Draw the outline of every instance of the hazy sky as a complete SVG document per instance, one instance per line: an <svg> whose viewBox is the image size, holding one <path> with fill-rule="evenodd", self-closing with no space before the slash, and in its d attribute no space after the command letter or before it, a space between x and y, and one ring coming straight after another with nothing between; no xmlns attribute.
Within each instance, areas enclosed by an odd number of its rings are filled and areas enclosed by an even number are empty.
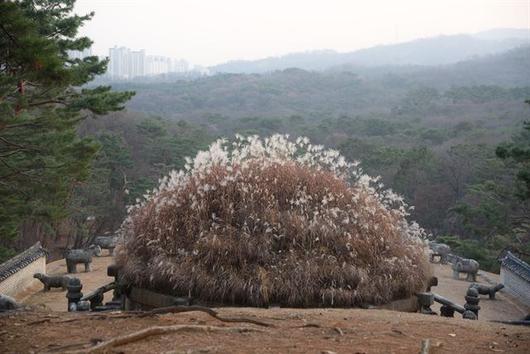
<svg viewBox="0 0 530 354"><path fill-rule="evenodd" d="M234 59L254 59L301 51L321 49L334 49L340 51L348 51L380 44L386 44L442 34L470 33L495 28L530 28L530 0L293 0L81 0L77 0L77 13L96 12L94 19L83 28L82 34L87 35L95 41L93 52L100 55L108 55L108 48L116 45L129 47L133 49L146 49L147 53L186 59L195 64L210 65Z"/></svg>

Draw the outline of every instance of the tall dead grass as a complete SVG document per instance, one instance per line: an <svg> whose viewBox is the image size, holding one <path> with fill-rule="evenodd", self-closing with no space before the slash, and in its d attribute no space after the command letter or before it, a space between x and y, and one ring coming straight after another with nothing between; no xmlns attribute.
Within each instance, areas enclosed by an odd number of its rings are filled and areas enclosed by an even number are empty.
<svg viewBox="0 0 530 354"><path fill-rule="evenodd" d="M284 137L272 137L273 143L253 138L225 150L222 142L191 161L187 172L176 173L161 182L161 187L132 209L122 228L122 240L116 252L116 262L123 266L123 276L131 284L177 295L189 295L207 303L259 306L278 304L295 307L328 306L342 307L384 303L409 296L423 288L430 271L421 239L422 230L406 221L406 207L398 196L372 186L375 182L357 171L347 174L355 165L347 164L334 152L318 155L305 139L293 145Z"/></svg>

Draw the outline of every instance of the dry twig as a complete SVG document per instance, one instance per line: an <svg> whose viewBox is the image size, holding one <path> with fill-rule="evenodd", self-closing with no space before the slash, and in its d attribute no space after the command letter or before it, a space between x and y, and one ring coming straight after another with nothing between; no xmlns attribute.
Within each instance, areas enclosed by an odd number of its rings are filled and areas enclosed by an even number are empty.
<svg viewBox="0 0 530 354"><path fill-rule="evenodd" d="M263 332L263 330L245 327L223 327L196 325L175 325L171 326L156 326L147 328L133 333L108 340L98 344L94 347L66 352L71 354L92 353L96 353L111 348L138 341L151 336L157 335L161 335L183 331L193 331L216 332L242 333L249 332Z"/></svg>
<svg viewBox="0 0 530 354"><path fill-rule="evenodd" d="M172 313L195 312L197 311L205 313L222 322L233 323L247 323L265 327L276 327L272 324L271 324L257 320L240 317L234 317L228 318L219 316L218 312L210 308L201 306L172 306L168 307L157 308L150 311L133 311L116 314L108 314L102 313L94 314L82 317L77 317L59 321L54 321L51 323L65 323L77 321L83 319L119 319L136 317L137 318L141 318L164 314ZM31 325L49 321L47 320L40 320L27 324Z"/></svg>
<svg viewBox="0 0 530 354"><path fill-rule="evenodd" d="M291 327L294 328L322 328L322 326L316 323L309 323L299 326Z"/></svg>
<svg viewBox="0 0 530 354"><path fill-rule="evenodd" d="M46 318L38 320L37 320L30 322L25 325L30 326L43 323L47 322L51 322L51 318Z"/></svg>
<svg viewBox="0 0 530 354"><path fill-rule="evenodd" d="M257 325L265 327L274 327L274 325L257 320L246 318L240 317L236 317L228 318L219 316L218 312L210 308L202 306L171 306L167 307L157 308L150 311L144 312L131 312L113 316L109 316L101 314L97 314L97 318L117 318L138 317L142 318L156 315L172 313L194 312L196 311L205 313L213 317L218 320L223 322L236 323L248 323Z"/></svg>

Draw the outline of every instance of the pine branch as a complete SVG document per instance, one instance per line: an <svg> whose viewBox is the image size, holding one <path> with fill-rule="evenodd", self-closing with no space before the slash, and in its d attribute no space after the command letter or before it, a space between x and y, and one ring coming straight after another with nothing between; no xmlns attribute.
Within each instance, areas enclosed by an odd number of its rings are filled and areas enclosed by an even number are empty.
<svg viewBox="0 0 530 354"><path fill-rule="evenodd" d="M0 137L0 141L4 142L4 144L15 147L19 149L29 150L37 152L41 152L41 150L36 148L36 147L20 145L21 144L14 143L2 137Z"/></svg>
<svg viewBox="0 0 530 354"><path fill-rule="evenodd" d="M9 178L10 177L17 175L23 175L27 177L32 178L32 176L28 174L27 173L26 171L22 171L15 168L11 166L2 158L0 158L0 162L8 168L8 169L13 170L14 170L14 172L8 175L2 176L0 176L0 180Z"/></svg>
<svg viewBox="0 0 530 354"><path fill-rule="evenodd" d="M39 128L43 125L35 123L31 123L27 122L29 123L23 123L7 125L0 127L0 130L4 130L16 128L23 128L28 127Z"/></svg>
<svg viewBox="0 0 530 354"><path fill-rule="evenodd" d="M49 104L58 104L65 105L66 107L67 103L66 102L61 100L57 100L51 99L52 100L41 101L43 102L32 103L27 106L32 107L34 107Z"/></svg>
<svg viewBox="0 0 530 354"><path fill-rule="evenodd" d="M4 26L4 25L0 23L0 28L7 36L10 40L18 46L18 42L16 38L8 31L7 30Z"/></svg>
<svg viewBox="0 0 530 354"><path fill-rule="evenodd" d="M15 149L17 150L12 150L11 152L3 154L0 154L0 158L7 157L11 156L12 155L16 154L22 151L27 151L27 149Z"/></svg>

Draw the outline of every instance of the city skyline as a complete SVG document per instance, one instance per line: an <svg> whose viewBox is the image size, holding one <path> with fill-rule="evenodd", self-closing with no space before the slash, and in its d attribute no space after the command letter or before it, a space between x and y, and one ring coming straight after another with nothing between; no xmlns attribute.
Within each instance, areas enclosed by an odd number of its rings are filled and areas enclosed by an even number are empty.
<svg viewBox="0 0 530 354"><path fill-rule="evenodd" d="M183 73L189 71L193 68L188 62L183 59L172 58L164 56L148 54L145 49L134 50L124 46L116 46L109 48L109 63L107 72L107 76L114 79L131 79L137 77L157 75L167 73Z"/></svg>
<svg viewBox="0 0 530 354"><path fill-rule="evenodd" d="M115 45L108 49L108 55L100 55L100 57L107 57L109 60L105 77L113 79L132 79L137 77L150 76L168 73L184 73L192 71L200 71L204 74L207 74L206 69L194 65L181 58L172 58L164 56L148 54L145 49L133 49L123 46ZM71 59L81 59L88 56L94 55L90 47L82 51L69 51L68 53Z"/></svg>

